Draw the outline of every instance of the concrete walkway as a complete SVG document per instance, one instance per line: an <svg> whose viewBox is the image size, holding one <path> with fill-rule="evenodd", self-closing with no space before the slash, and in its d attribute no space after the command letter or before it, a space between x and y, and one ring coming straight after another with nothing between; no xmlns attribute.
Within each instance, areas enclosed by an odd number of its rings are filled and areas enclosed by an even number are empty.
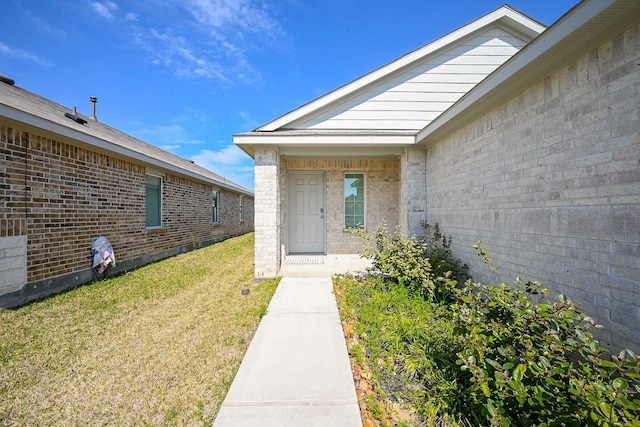
<svg viewBox="0 0 640 427"><path fill-rule="evenodd" d="M358 265L358 259L337 265L325 256L322 264L305 260L291 264L296 266L287 274L283 268L284 277L281 281L258 328L214 423L214 427L283 427L292 426L299 427L331 426L340 427L361 427L362 423L346 346L333 292L331 277L333 273L340 272ZM307 277L309 271L314 271L314 277Z"/></svg>

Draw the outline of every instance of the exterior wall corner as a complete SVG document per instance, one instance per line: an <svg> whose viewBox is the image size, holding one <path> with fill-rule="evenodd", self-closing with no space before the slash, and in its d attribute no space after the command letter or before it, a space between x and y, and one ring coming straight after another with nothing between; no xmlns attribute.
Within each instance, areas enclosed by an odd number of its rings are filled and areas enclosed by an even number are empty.
<svg viewBox="0 0 640 427"><path fill-rule="evenodd" d="M280 214L280 184L279 180L280 158L276 148L255 150L255 280L262 280L276 277L279 271L281 261Z"/></svg>

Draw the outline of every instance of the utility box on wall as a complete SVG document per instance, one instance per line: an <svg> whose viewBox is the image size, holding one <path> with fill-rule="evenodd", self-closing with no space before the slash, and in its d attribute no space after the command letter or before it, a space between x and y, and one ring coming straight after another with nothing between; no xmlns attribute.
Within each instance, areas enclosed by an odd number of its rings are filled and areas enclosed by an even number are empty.
<svg viewBox="0 0 640 427"><path fill-rule="evenodd" d="M0 237L0 294L16 291L21 289L25 286L27 279L27 235L20 236Z"/></svg>

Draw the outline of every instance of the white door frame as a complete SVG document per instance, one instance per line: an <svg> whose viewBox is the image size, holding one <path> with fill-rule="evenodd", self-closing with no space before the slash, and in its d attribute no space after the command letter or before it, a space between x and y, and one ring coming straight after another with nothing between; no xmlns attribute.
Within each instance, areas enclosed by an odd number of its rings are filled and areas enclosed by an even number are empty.
<svg viewBox="0 0 640 427"><path fill-rule="evenodd" d="M326 194L326 176L324 171L291 171L288 175L288 187L287 191L288 205L287 213L288 217L288 235L287 254L296 253L326 253L326 211L325 206ZM312 176L316 176L320 179L318 191L313 193L315 198L307 198L312 195L307 192L308 188L303 188L305 199L301 201L297 200L295 188L296 184L296 178L305 180L303 185L308 185L306 179ZM294 242L297 234L296 229L303 233L303 241L298 243ZM301 215L305 218L301 228L300 222L295 219ZM310 234L315 234L311 238L316 240L314 243L305 241L310 238ZM313 224L316 224L314 229Z"/></svg>

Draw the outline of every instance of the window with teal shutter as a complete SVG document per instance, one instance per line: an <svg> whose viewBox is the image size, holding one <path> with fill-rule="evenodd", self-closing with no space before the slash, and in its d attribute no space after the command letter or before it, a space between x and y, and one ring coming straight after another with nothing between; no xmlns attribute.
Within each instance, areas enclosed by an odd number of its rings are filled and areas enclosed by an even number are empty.
<svg viewBox="0 0 640 427"><path fill-rule="evenodd" d="M219 223L218 214L219 194L218 190L213 190L212 193L212 222L214 223Z"/></svg>
<svg viewBox="0 0 640 427"><path fill-rule="evenodd" d="M364 174L345 174L344 179L345 215L345 219L344 223L346 228L364 228L365 222L365 181Z"/></svg>
<svg viewBox="0 0 640 427"><path fill-rule="evenodd" d="M162 178L159 177L148 175L146 177L146 189L145 193L146 201L146 227L149 228L162 226L161 213Z"/></svg>

